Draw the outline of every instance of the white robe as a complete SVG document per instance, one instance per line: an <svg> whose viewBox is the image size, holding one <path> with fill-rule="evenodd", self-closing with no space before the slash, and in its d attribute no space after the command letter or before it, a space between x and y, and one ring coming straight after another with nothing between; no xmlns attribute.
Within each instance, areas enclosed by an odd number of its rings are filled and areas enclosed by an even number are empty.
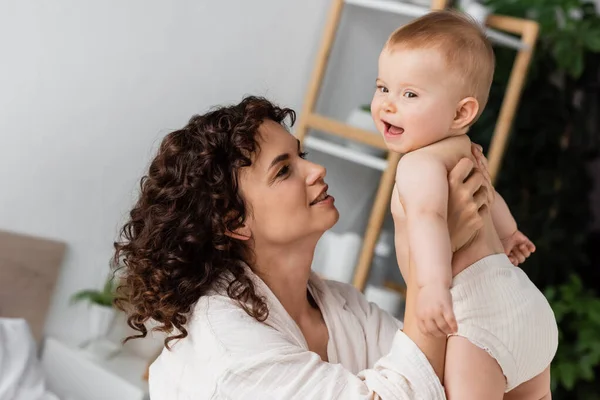
<svg viewBox="0 0 600 400"><path fill-rule="evenodd" d="M321 311L329 333L327 352L329 362L325 362L315 353L310 351L299 328L264 282L253 274L252 278L258 292L265 297L269 310L269 318L262 324L248 315L237 303L226 296L217 293L200 298L187 325L188 337L173 343L171 352L165 348L150 369L149 387L151 400L203 400L240 399L257 400L319 399L334 400L373 399L432 400L445 399L443 387L423 353L401 330L402 323L375 305L368 303L362 294L351 285L323 280L313 273L309 281L309 289Z"/></svg>

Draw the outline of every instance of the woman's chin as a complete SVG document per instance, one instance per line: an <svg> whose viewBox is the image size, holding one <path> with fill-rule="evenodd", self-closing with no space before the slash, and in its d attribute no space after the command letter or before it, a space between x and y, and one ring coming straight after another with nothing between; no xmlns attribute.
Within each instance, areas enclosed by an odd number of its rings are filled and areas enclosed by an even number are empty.
<svg viewBox="0 0 600 400"><path fill-rule="evenodd" d="M334 210L333 222L331 226L332 227L338 222L339 218L339 212L336 207Z"/></svg>
<svg viewBox="0 0 600 400"><path fill-rule="evenodd" d="M339 220L339 211L334 206L330 213L331 214L326 217L328 218L324 218L323 221L324 222L326 227L325 230L326 231L332 228Z"/></svg>
<svg viewBox="0 0 600 400"><path fill-rule="evenodd" d="M326 212L319 213L319 216L315 215L313 221L314 221L311 225L315 226L315 230L321 234L322 234L331 229L338 222L339 218L339 211L334 206L327 210L323 210Z"/></svg>

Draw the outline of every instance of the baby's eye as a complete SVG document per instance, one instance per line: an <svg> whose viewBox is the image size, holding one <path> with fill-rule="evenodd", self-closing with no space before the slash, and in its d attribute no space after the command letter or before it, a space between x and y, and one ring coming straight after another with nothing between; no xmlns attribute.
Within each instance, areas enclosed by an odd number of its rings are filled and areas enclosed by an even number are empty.
<svg viewBox="0 0 600 400"><path fill-rule="evenodd" d="M409 98L414 98L418 96L413 92L409 91L408 91L407 90L404 94L404 97Z"/></svg>
<svg viewBox="0 0 600 400"><path fill-rule="evenodd" d="M383 93L388 93L388 89L384 86L378 85L377 87L377 91L378 90Z"/></svg>

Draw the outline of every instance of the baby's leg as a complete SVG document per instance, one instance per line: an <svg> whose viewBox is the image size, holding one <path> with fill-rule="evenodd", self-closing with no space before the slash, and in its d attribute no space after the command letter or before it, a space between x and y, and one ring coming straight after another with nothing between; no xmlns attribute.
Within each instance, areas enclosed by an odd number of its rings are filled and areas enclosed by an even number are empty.
<svg viewBox="0 0 600 400"><path fill-rule="evenodd" d="M497 361L486 352L463 337L452 336L448 338L446 356L444 383L446 394L449 400L479 400L483 399L490 400L499 400L503 399L506 384L506 380Z"/></svg>
<svg viewBox="0 0 600 400"><path fill-rule="evenodd" d="M521 384L509 392L504 395L504 400L551 400L550 383L550 366L547 369L535 377Z"/></svg>

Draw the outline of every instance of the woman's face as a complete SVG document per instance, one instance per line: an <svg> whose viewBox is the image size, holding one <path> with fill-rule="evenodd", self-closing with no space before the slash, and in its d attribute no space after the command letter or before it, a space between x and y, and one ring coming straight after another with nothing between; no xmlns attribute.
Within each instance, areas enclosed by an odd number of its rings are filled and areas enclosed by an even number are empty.
<svg viewBox="0 0 600 400"><path fill-rule="evenodd" d="M267 120L260 126L258 142L260 149L254 156L252 166L241 169L239 185L248 210L245 226L253 240L255 248L266 245L292 245L308 238L315 240L338 221L339 214L334 205L334 199L327 194L327 185L324 180L326 171L324 167L305 160L298 140L281 125L271 120Z"/></svg>

